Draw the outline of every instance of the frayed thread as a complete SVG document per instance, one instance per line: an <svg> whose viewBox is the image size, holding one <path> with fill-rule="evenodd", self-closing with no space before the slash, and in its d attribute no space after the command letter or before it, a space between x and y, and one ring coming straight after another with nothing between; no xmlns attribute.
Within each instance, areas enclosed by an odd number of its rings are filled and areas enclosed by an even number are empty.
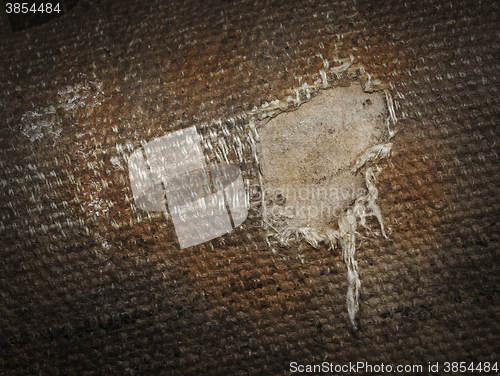
<svg viewBox="0 0 500 376"><path fill-rule="evenodd" d="M302 236L309 244L315 248L319 247L320 243L326 244L330 250L340 248L343 253L343 258L348 270L348 288L346 301L347 305L349 318L354 328L357 328L355 321L356 314L359 310L359 293L361 284L359 276L358 264L355 258L357 229L359 225L369 229L366 220L369 217L375 217L380 225L382 235L387 238L384 228L381 212L379 206L377 205L378 191L375 184L377 176L382 169L370 167L365 171L365 182L368 190L367 194L357 199L354 204L344 212L338 220L339 229L335 230L328 228L322 231L312 228L302 228L295 230L296 234Z"/></svg>

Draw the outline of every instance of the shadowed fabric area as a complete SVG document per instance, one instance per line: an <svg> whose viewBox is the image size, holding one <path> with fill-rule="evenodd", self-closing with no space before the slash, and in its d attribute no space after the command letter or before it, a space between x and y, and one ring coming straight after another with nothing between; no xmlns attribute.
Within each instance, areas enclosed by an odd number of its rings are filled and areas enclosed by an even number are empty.
<svg viewBox="0 0 500 376"><path fill-rule="evenodd" d="M424 366L420 374L428 374L428 363L439 363L442 374L445 362L499 362L500 251L499 78L500 63L499 4L493 1L260 1L81 1L65 14L41 25L15 32L3 12L0 31L0 375L290 375L290 363L307 364L362 362ZM295 106L294 100L306 101L323 87L347 86L364 72L392 96L397 120L391 158L382 159L378 176L379 202L388 238L364 230L359 236L357 254L361 283L356 332L346 312L347 269L339 252L301 242L287 246L270 241L258 215L251 215L238 229L211 241L181 250L170 215L139 210L133 202L126 159L141 146L172 131L196 126L205 140L226 130L248 134L250 119L275 100ZM239 167L246 182L259 175L248 147L244 155L228 154L229 161ZM206 149L207 157L216 161L216 152Z"/></svg>

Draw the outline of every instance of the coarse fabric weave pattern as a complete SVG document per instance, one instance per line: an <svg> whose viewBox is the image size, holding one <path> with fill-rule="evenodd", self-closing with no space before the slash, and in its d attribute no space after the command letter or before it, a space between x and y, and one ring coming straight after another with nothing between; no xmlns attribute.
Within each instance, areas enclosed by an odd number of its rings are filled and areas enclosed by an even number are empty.
<svg viewBox="0 0 500 376"><path fill-rule="evenodd" d="M40 26L14 33L4 13L1 19L0 76L0 375L290 375L290 362L305 364L367 362L374 364L422 364L425 375L428 362L499 362L500 247L499 82L500 62L499 4L492 1L316 1L135 1L80 1L70 12ZM397 119L392 156L378 163L383 170L378 176L379 200L388 238L364 232L356 252L361 282L356 332L346 312L347 270L340 254L323 246L315 248L304 242L286 247L268 243L259 218L248 218L239 229L209 242L180 251L171 219L164 214L136 210L131 194L126 159L138 147L170 132L196 125L205 137L226 127L247 130L248 119L272 102L298 97L307 101L308 90L326 74L330 86L348 85L349 80L337 72L346 64L361 67L392 94ZM248 150L239 166L246 180L257 176L255 162Z"/></svg>

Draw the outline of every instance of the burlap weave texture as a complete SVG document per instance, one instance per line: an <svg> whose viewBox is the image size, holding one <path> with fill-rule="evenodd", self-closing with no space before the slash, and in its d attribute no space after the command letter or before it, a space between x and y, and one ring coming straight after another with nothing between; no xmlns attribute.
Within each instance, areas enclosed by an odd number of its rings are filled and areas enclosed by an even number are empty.
<svg viewBox="0 0 500 376"><path fill-rule="evenodd" d="M81 1L69 13L35 28L13 33L2 16L0 83L0 263L0 374L84 375L121 374L209 375L288 374L290 361L306 364L357 362L415 364L450 361L499 362L499 137L499 60L498 5L493 2L437 1L371 3L367 1L206 1L141 2ZM205 136L226 126L246 129L248 116L271 102L301 95L306 100L304 84L312 88L325 70L330 87L349 84L335 69L346 62L361 67L392 94L398 119L392 157L379 163L383 169L378 177L379 203L389 239L365 233L356 252L362 283L357 332L352 330L345 307L346 268L339 253L305 243L271 250L258 218L250 218L236 231L205 244L179 251L172 222L163 215L136 210L130 191L125 158L140 146L171 131L196 125ZM246 179L258 175L250 154L240 166Z"/></svg>

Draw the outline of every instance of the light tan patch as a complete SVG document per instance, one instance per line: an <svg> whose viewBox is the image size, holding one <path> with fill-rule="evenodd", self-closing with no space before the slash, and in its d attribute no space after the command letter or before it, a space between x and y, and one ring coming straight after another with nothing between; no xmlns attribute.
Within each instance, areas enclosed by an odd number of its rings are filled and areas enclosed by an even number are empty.
<svg viewBox="0 0 500 376"><path fill-rule="evenodd" d="M260 140L258 148L264 191L264 220L277 228L323 228L340 216L351 203L367 193L364 176L353 171L356 161L371 147L384 143L388 138L386 123L388 113L383 92L366 93L360 84L320 91L318 95L302 105L295 111L280 114L259 128Z"/></svg>

